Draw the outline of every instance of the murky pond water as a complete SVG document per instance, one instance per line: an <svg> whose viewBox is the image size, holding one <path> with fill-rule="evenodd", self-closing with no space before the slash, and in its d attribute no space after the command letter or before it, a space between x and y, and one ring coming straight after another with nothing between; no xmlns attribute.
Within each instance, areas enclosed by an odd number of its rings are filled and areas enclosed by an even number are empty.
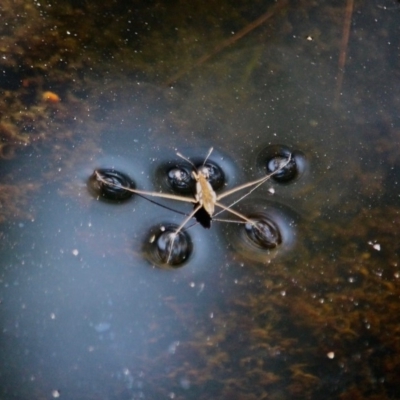
<svg viewBox="0 0 400 400"><path fill-rule="evenodd" d="M1 140L0 391L3 398L126 399L178 399L395 398L398 388L400 339L396 318L400 310L399 225L400 134L399 11L396 1L369 4L288 4L284 1L253 5L221 3L220 9L211 4L131 6L75 4L49 5L4 4L1 8L7 23L3 29L0 125ZM248 234L252 224L224 222L241 217L227 212L216 217L209 230L191 222L186 225L192 251L179 267L163 268L149 249L156 233L168 225L178 226L193 209L193 203L154 197L155 203L137 195L123 201L102 200L89 186L94 170L111 169L130 176L138 190L174 194L166 179L170 168L185 164L178 152L200 165L212 146L210 161L220 167L226 180L217 193L225 207L239 200L231 209L250 218L263 217L274 224L262 228L274 243L268 250L259 245L261 229ZM288 181L271 178L242 199L251 187L224 199L223 192L265 176L269 156L278 150L292 154L299 170Z"/></svg>

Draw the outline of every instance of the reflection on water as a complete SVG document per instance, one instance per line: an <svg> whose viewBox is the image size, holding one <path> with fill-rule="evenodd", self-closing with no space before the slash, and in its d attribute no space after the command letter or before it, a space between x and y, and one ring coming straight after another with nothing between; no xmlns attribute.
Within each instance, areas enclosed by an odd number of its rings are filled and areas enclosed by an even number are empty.
<svg viewBox="0 0 400 400"><path fill-rule="evenodd" d="M340 99L335 103L338 47L342 27L337 25L345 9L322 5L287 6L267 23L190 71L171 87L162 86L176 69L186 70L199 56L212 50L229 32L236 31L265 12L265 4L235 9L230 16L206 5L184 11L146 8L137 13L144 19L139 22L125 9L89 5L72 3L41 14L20 4L12 5L33 20L26 32L4 31L5 43L18 43L22 61L9 49L1 61L5 76L0 133L4 139L1 183L0 344L0 392L3 398L221 399L300 398L394 398L398 390L399 349L396 316L399 312L398 185L399 107L397 65L391 54L399 47L398 23L383 8L359 4L348 44L348 57ZM94 170L107 168L125 173L139 190L173 193L168 173L187 164L176 155L177 150L198 165L212 146L210 161L221 168L226 179L217 194L264 176L270 149L291 149L302 170L289 181L269 180L233 207L240 213L266 220L260 231L251 232L250 225L226 223L227 214L219 214L209 230L197 224L187 228L194 251L180 268L157 268L147 249L154 233L169 225L178 226L193 209L193 204L167 199L156 199L164 208L139 196L102 202L86 185ZM27 56L36 49L36 29L47 43L54 43L52 55L44 48L42 58L48 58L47 68ZM50 101L40 95L45 90L57 93L58 101ZM227 206L242 196L242 191L220 202ZM163 27L156 24L155 10L165 16ZM13 62L34 67L16 72ZM62 26L68 33L53 33L54 25ZM61 63L57 48L63 48L66 65ZM87 11L99 23L88 26ZM100 26L104 43L97 47ZM206 29L208 20L216 30ZM188 22L186 16L200 15Z"/></svg>

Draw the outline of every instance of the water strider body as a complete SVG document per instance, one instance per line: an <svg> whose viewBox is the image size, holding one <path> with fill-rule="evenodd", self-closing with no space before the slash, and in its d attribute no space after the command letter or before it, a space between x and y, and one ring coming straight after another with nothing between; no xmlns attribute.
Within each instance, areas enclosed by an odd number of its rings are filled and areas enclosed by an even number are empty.
<svg viewBox="0 0 400 400"><path fill-rule="evenodd" d="M225 211L234 215L240 219L240 222L248 224L260 231L259 224L232 208L233 206L241 201L274 175L282 171L290 162L293 156L290 153L287 158L282 158L277 162L276 169L269 174L261 178L241 185L217 195L214 190L209 181L209 171L205 165L213 150L211 147L201 167L197 168L190 160L179 153L177 155L192 165L193 169L191 175L196 182L195 189L195 193L193 197L188 197L163 193L142 191L135 188L123 186L107 179L102 175L101 170L96 170L94 173L95 178L100 185L113 186L139 195L177 200L194 204L194 209L175 230L169 233L168 256L165 261L169 265L176 237L183 229L189 220L195 216L198 221L197 214L201 213L205 222L199 221L204 227L209 228L213 217ZM251 187L251 189L228 206L224 205L219 201L239 191ZM218 213L215 213L216 206L221 209Z"/></svg>

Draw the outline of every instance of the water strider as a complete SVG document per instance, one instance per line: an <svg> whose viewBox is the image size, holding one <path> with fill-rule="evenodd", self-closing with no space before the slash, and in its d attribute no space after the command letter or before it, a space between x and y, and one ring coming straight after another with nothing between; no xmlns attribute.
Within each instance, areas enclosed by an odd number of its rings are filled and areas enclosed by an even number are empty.
<svg viewBox="0 0 400 400"><path fill-rule="evenodd" d="M193 197L182 196L171 194L138 190L130 183L128 178L124 175L125 182L121 184L114 176L108 176L103 172L106 170L95 170L93 176L97 186L97 190L100 192L106 188L111 188L122 189L128 192L144 196L170 199L194 204L194 208L177 228L168 232L164 232L168 235L164 240L163 249L166 253L167 257L161 257L166 264L171 264L176 239L190 219L194 217L205 227L209 228L214 215L216 216L225 211L239 218L239 221L230 221L228 222L244 223L249 225L258 231L263 230L258 221L252 220L236 210L231 208L240 202L273 176L280 173L292 161L292 154L290 153L284 157L277 157L272 168L272 172L261 178L235 187L218 195L217 195L210 182L210 169L205 165L213 150L211 147L200 168L196 167L193 162L179 153L176 155L190 164L193 168L191 175L195 182L195 192ZM238 199L226 206L220 202L224 198L247 188L252 188ZM174 177L179 180L182 179L182 174L180 173ZM215 207L221 208L219 212L215 213Z"/></svg>

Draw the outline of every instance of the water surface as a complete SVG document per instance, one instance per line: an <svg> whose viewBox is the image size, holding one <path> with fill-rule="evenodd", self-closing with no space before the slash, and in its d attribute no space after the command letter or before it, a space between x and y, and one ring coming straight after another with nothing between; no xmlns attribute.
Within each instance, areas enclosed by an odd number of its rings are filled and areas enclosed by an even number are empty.
<svg viewBox="0 0 400 400"><path fill-rule="evenodd" d="M30 9L19 3L21 20L12 20L7 4L3 6L13 28L6 32L6 43L18 40L21 56L10 51L3 66L2 94L9 107L2 109L2 137L14 139L2 145L0 298L1 302L0 389L4 398L210 399L359 398L395 398L398 389L399 335L395 317L399 311L398 227L399 223L399 121L398 68L399 32L396 9L392 13L377 4L354 6L342 86L338 87L338 64L345 13L344 5L282 5L267 22L192 69L198 59L264 13L268 4L205 6L177 10L174 5L140 7L78 5L71 1L53 11L46 6ZM181 268L159 269L144 250L151 228L170 223L179 224L184 216L135 196L120 204L98 200L87 188L87 181L95 168L114 168L129 174L141 190L167 191L160 172L165 164L177 162L176 151L200 161L213 146L212 160L220 164L226 176L226 189L263 176L261 157L267 147L281 144L305 155L305 171L291 183L266 182L235 208L243 213L251 206L263 208L283 222L285 241L277 250L258 252L244 245L236 225L215 221L209 231L196 224L188 230L194 245L193 255ZM53 55L45 50L39 63L34 32L53 45ZM192 205L163 199L162 204L188 214ZM59 95L61 101L49 102L40 95L47 89ZM34 65L33 72L15 68L16 61ZM188 71L175 82L165 85L178 71ZM33 21L21 34L23 17Z"/></svg>

